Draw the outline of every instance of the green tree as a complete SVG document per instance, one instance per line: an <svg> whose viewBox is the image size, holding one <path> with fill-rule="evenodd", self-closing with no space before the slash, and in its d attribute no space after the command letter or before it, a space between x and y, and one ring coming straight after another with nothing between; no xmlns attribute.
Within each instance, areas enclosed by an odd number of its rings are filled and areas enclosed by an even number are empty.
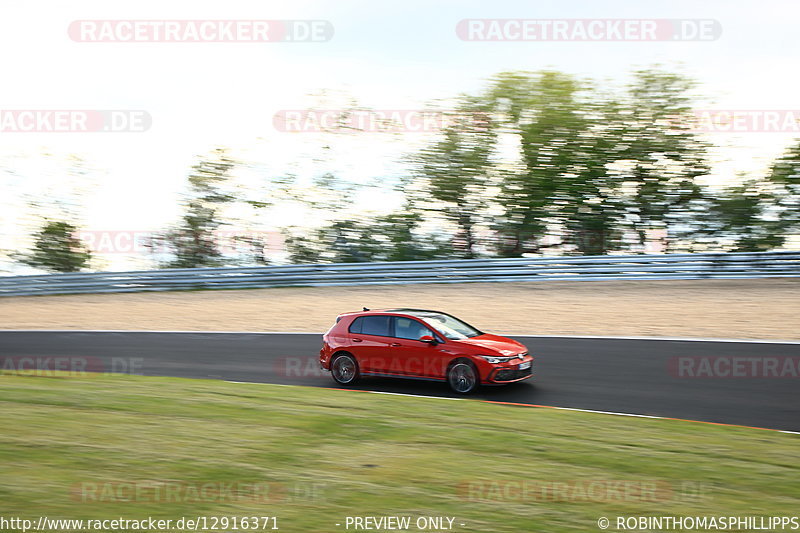
<svg viewBox="0 0 800 533"><path fill-rule="evenodd" d="M362 234L358 219L351 211L354 199L361 186L343 180L332 172L325 172L314 177L308 185L302 184L294 177L288 191L287 197L309 211L322 215L327 215L329 221L322 228L284 228L284 235L290 263L351 262L368 261L369 254L365 255L369 245L368 240ZM327 154L328 148L324 146L323 151Z"/></svg>
<svg viewBox="0 0 800 533"><path fill-rule="evenodd" d="M430 233L421 233L418 228L422 221L421 215L407 211L394 213L378 217L372 227L373 239L377 240L380 246L380 250L377 255L382 261L415 261L441 259L451 257L452 249L449 239Z"/></svg>
<svg viewBox="0 0 800 533"><path fill-rule="evenodd" d="M499 239L498 253L510 257L539 252L544 248L555 244L573 246L581 253L605 253L612 243L616 225L622 215L606 165L617 158L622 149L618 140L620 127L615 121L616 103L604 99L592 86L571 76L556 71L545 71L537 73L504 73L495 77L488 94L506 131L519 139L521 169L505 173L499 199L505 212L495 224Z"/></svg>
<svg viewBox="0 0 800 533"><path fill-rule="evenodd" d="M35 235L33 248L29 253L18 257L21 262L30 266L53 272L76 272L87 267L92 255L82 241L76 237L77 227L69 222L46 220L41 228Z"/></svg>
<svg viewBox="0 0 800 533"><path fill-rule="evenodd" d="M701 198L693 201L690 217L681 217L677 226L682 228L674 234L681 237L684 242L692 242L688 249L710 249L735 252L750 252L767 251L781 246L785 240L782 222L770 214L775 199L763 179L744 180L741 184L715 191L705 190Z"/></svg>
<svg viewBox="0 0 800 533"><path fill-rule="evenodd" d="M440 216L458 229L453 242L456 254L465 258L475 257L478 244L477 228L486 221L486 210L491 197L490 190L492 186L491 173L494 167L491 157L495 146L496 136L487 104L477 98L464 97L453 117L453 122L445 127L438 140L410 157L416 182L406 181L405 186L409 188L411 202L415 211Z"/></svg>
<svg viewBox="0 0 800 533"><path fill-rule="evenodd" d="M800 230L800 143L790 147L785 154L776 160L764 177L746 179L740 176L740 184L726 187L720 190L704 190L699 200L693 200L689 218L677 216L675 225L681 227L680 233L684 241L694 241L703 247L736 252L768 251L783 246L788 237Z"/></svg>
<svg viewBox="0 0 800 533"><path fill-rule="evenodd" d="M167 268L191 268L217 266L221 264L222 255L215 231L223 224L219 210L225 205L232 202L236 199L228 190L230 174L236 163L223 148L216 148L209 157L203 159L194 167L188 177L189 190L184 211L179 225L154 238L153 247L167 247L174 257L164 264Z"/></svg>
<svg viewBox="0 0 800 533"><path fill-rule="evenodd" d="M313 263L332 262L337 263L366 262L373 261L377 245L366 227L354 219L342 219L299 236L290 236L287 240L287 246L290 256L290 260L294 263Z"/></svg>
<svg viewBox="0 0 800 533"><path fill-rule="evenodd" d="M697 180L711 172L708 160L708 146L692 129L693 116L691 90L696 86L693 81L683 76L658 69L636 70L626 98L617 116L621 126L622 142L625 147L620 156L621 170L614 173L613 178L623 184L626 192L625 200L626 215L641 244L646 240L647 230L667 229L669 220L681 220L680 213L688 213L689 202L701 198L701 188Z"/></svg>
<svg viewBox="0 0 800 533"><path fill-rule="evenodd" d="M418 226L421 219L419 215L404 212L380 216L364 221L351 218L338 220L304 235L288 235L286 240L290 261L294 263L319 263L323 262L346 263L382 261L405 261L438 259L448 256L450 249L449 244L446 240L431 234L419 235Z"/></svg>
<svg viewBox="0 0 800 533"><path fill-rule="evenodd" d="M773 201L770 210L772 215L779 218L781 229L786 235L800 232L800 141L787 150L785 154L773 163L768 175L767 179L772 188Z"/></svg>
<svg viewBox="0 0 800 533"><path fill-rule="evenodd" d="M496 76L487 94L506 131L519 139L521 170L505 173L499 200L505 212L495 223L499 238L498 252L505 257L540 252L543 247L555 245L584 254L601 254L627 246L623 236L638 232L640 244L646 239L646 230L665 226L666 216L698 195L697 178L708 173L705 147L689 129L690 97L691 82L678 75L651 69L636 72L634 81L622 95L602 92L594 85L559 72L505 73ZM675 123L687 125L675 129Z"/></svg>

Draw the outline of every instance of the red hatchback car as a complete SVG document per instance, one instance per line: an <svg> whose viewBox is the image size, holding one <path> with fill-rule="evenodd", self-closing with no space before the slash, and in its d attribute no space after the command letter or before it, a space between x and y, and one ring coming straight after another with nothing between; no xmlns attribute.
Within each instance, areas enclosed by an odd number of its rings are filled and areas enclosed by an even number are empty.
<svg viewBox="0 0 800 533"><path fill-rule="evenodd" d="M378 376L447 381L452 389L460 393L470 393L480 384L495 385L512 383L532 377L532 358L523 344L507 338L485 333L448 314L436 311L414 309L366 310L339 315L335 324L323 337L323 347L320 352L320 363L322 368L331 372L333 379L341 385L352 385L362 376Z"/></svg>

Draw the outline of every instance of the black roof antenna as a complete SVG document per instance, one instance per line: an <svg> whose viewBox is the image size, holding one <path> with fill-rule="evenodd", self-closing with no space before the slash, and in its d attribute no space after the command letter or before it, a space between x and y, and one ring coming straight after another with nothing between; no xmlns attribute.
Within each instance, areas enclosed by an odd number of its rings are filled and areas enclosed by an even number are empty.
<svg viewBox="0 0 800 533"><path fill-rule="evenodd" d="M363 307L363 311L365 312L370 310L369 308L365 307Z"/></svg>

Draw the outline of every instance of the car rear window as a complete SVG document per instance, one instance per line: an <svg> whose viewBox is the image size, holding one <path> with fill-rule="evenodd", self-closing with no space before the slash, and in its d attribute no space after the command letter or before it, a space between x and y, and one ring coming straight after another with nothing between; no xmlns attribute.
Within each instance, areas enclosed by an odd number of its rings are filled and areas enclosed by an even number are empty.
<svg viewBox="0 0 800 533"><path fill-rule="evenodd" d="M352 333L357 333L369 335L384 336L390 336L390 316L364 316L356 318L350 326L349 331Z"/></svg>

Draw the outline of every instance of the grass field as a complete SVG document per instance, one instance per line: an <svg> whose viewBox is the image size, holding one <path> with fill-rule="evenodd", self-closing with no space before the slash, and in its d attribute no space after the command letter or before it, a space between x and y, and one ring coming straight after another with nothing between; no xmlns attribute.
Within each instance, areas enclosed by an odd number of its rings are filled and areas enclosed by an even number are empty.
<svg viewBox="0 0 800 533"><path fill-rule="evenodd" d="M202 516L277 516L280 531L345 531L345 516L455 516L454 531L509 532L597 531L599 517L612 518L624 515L792 515L800 503L799 437L775 432L665 420L641 419L461 401L381 395L336 390L133 376L59 377L1 375L0 384L0 516L96 519L157 517L167 519ZM231 498L212 489L226 484L266 484L267 491L246 489ZM172 497L154 497L156 488L173 487ZM628 482L624 493L607 490L619 481ZM515 489L527 482L525 495ZM193 488L210 487L206 494Z"/></svg>

